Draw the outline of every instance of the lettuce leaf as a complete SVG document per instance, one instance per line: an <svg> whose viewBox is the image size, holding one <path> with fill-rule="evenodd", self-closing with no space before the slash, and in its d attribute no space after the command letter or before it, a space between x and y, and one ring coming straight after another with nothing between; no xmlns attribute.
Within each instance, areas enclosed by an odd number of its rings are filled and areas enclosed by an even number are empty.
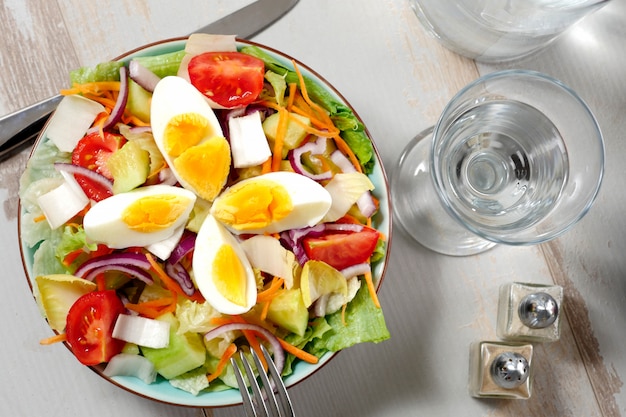
<svg viewBox="0 0 626 417"><path fill-rule="evenodd" d="M312 340L311 348L309 351L317 355L315 352L334 351L338 351L360 343L370 342L378 343L391 338L385 322L382 310L375 306L370 296L366 285L362 285L356 296L348 305L345 312L345 325L343 320L341 311L325 317L332 330L325 332L319 337Z"/></svg>
<svg viewBox="0 0 626 417"><path fill-rule="evenodd" d="M373 146L362 124L350 109L339 101L323 87L308 77L303 76L303 80L310 98L326 110L335 124L341 131L341 137L346 141L361 163L364 173L368 174L372 172L375 163ZM284 77L287 84L294 83L299 84L299 79L296 73L261 49L255 46L246 46L240 49L240 52L259 58L265 63L266 69L278 74Z"/></svg>

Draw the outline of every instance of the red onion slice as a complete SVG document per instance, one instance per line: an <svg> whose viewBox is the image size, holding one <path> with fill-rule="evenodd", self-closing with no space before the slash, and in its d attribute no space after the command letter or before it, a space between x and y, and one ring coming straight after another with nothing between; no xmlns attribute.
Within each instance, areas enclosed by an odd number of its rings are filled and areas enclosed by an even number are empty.
<svg viewBox="0 0 626 417"><path fill-rule="evenodd" d="M364 275L371 272L371 268L370 264L366 263L362 263L360 264L356 264L348 267L340 271L347 280L355 276Z"/></svg>
<svg viewBox="0 0 626 417"><path fill-rule="evenodd" d="M304 153L309 152L313 155L318 155L323 154L325 148L325 138L319 136L316 141L308 142L301 146L290 151L288 157L291 165L295 172L317 181L332 179L332 173L330 170L319 174L313 174L306 169L302 164L301 158Z"/></svg>
<svg viewBox="0 0 626 417"><path fill-rule="evenodd" d="M116 103L109 116L105 121L103 126L103 130L109 129L119 122L125 110L128 98L128 69L124 66L120 66L120 88L118 96Z"/></svg>
<svg viewBox="0 0 626 417"><path fill-rule="evenodd" d="M150 264L145 255L138 253L133 253L126 252L122 253L114 253L100 256L89 259L79 266L77 270L74 273L75 276L83 278L94 269L104 266L110 267L114 265L131 265L146 270L150 270Z"/></svg>
<svg viewBox="0 0 626 417"><path fill-rule="evenodd" d="M186 295L191 296L195 293L195 288L188 271L179 263L175 263L165 262L165 271L168 275L170 277L176 281Z"/></svg>
<svg viewBox="0 0 626 417"><path fill-rule="evenodd" d="M144 89L149 92L153 92L156 84L162 79L153 72L139 63L139 62L135 60L131 60L129 64L129 68L128 72L131 79Z"/></svg>
<svg viewBox="0 0 626 417"><path fill-rule="evenodd" d="M96 183L101 185L112 193L112 182L107 178L100 174L85 167L80 166L69 163L57 163L53 163L56 170L68 172L74 175L78 175L83 176Z"/></svg>
<svg viewBox="0 0 626 417"><path fill-rule="evenodd" d="M185 232L177 245L172 252L168 260L168 262L172 264L176 264L189 253L195 248L196 233Z"/></svg>
<svg viewBox="0 0 626 417"><path fill-rule="evenodd" d="M153 284L154 282L151 275L145 270L133 265L128 265L115 264L111 265L105 265L95 268L91 269L83 278L92 282L99 274L110 271L117 271L125 273L129 275L134 278L138 279L149 285Z"/></svg>
<svg viewBox="0 0 626 417"><path fill-rule="evenodd" d="M211 330L205 334L205 341L209 341L227 332L241 330L253 331L258 333L266 339L270 344L272 350L274 362L279 374L281 374L285 363L285 353L277 338L270 332L264 328L255 324L243 323L231 323L222 325Z"/></svg>

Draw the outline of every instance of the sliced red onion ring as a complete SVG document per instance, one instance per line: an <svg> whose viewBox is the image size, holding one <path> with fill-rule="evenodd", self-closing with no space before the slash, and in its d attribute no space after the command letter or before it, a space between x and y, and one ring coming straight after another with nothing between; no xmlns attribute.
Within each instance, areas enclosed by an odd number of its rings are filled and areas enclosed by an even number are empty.
<svg viewBox="0 0 626 417"><path fill-rule="evenodd" d="M281 374L285 363L285 354L277 338L270 332L264 328L255 324L243 323L231 323L222 325L211 330L205 334L205 341L209 341L221 335L222 334L230 331L245 330L253 331L258 333L266 339L270 344L272 350L274 362L279 374Z"/></svg>
<svg viewBox="0 0 626 417"><path fill-rule="evenodd" d="M117 271L125 273L144 282L149 285L153 284L154 282L150 274L145 270L137 266L131 265L111 264L113 265L105 265L95 268L91 269L83 278L90 281L94 281L94 280L99 274L110 271Z"/></svg>
<svg viewBox="0 0 626 417"><path fill-rule="evenodd" d="M172 264L176 264L190 252L195 248L196 233L185 232L177 245L172 252L168 260L168 262Z"/></svg>
<svg viewBox="0 0 626 417"><path fill-rule="evenodd" d="M347 280L355 276L364 275L371 272L370 264L366 263L362 263L360 264L356 264L348 267L340 271L344 275Z"/></svg>
<svg viewBox="0 0 626 417"><path fill-rule="evenodd" d="M135 60L131 60L129 64L129 75L131 79L144 89L149 92L153 92L156 84L162 79L153 72L145 67Z"/></svg>
<svg viewBox="0 0 626 417"><path fill-rule="evenodd" d="M120 66L120 88L118 96L116 103L109 116L105 121L103 126L103 130L109 129L119 122L125 110L128 98L128 69L124 66Z"/></svg>
<svg viewBox="0 0 626 417"><path fill-rule="evenodd" d="M281 239L285 246L293 252L299 264L304 265L309 259L301 243L302 239L307 236L319 237L323 234L326 227L326 224L319 224L314 226L300 229L292 229L281 233Z"/></svg>
<svg viewBox="0 0 626 417"><path fill-rule="evenodd" d="M56 170L68 172L74 175L78 175L83 176L87 178L92 181L101 185L112 193L112 182L107 178L100 174L85 167L80 166L69 163L60 163L58 162L53 164Z"/></svg>
<svg viewBox="0 0 626 417"><path fill-rule="evenodd" d="M165 262L165 272L173 279L177 282L185 294L189 296L193 295L195 291L195 287L187 270L179 263L175 263Z"/></svg>
<svg viewBox="0 0 626 417"><path fill-rule="evenodd" d="M323 154L325 148L325 138L319 136L316 141L308 142L301 146L290 151L288 157L291 165L295 172L301 175L303 175L317 181L332 179L332 173L330 170L319 174L311 174L302 164L301 158L304 153L309 152L313 155Z"/></svg>
<svg viewBox="0 0 626 417"><path fill-rule="evenodd" d="M146 270L150 270L150 263L144 254L123 252L125 253L114 253L100 256L89 259L79 266L74 275L81 278L85 278L93 269L99 268L104 266L111 267L115 265L131 265Z"/></svg>

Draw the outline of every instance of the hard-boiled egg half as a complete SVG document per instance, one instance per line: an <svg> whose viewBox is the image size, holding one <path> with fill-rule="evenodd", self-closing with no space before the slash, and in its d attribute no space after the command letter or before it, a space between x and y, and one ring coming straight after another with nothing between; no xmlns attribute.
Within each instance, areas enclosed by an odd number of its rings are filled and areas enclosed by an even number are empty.
<svg viewBox="0 0 626 417"><path fill-rule="evenodd" d="M243 249L236 238L209 214L203 222L197 234L192 263L194 280L198 289L207 301L219 312L232 315L246 313L256 302L257 293L255 275Z"/></svg>
<svg viewBox="0 0 626 417"><path fill-rule="evenodd" d="M165 185L154 185L135 189L131 191L114 195L95 204L84 216L83 225L85 233L88 239L97 243L102 243L114 249L136 246L142 247L162 241L173 235L179 228L184 227L193 208L196 198L195 194L183 188Z"/></svg>
<svg viewBox="0 0 626 417"><path fill-rule="evenodd" d="M285 230L302 228L315 225L322 219L329 209L332 202L330 194L317 182L305 176L295 173L286 171L269 173L243 180L224 190L214 202L211 208L211 214L234 234L249 233L277 233Z"/></svg>
<svg viewBox="0 0 626 417"><path fill-rule="evenodd" d="M153 135L156 143L176 178L183 187L194 192L201 198L212 202L224 186L230 172L231 158L230 146L224 137L218 120L205 98L196 88L183 78L174 76L168 76L159 81L154 90L151 105L151 122Z"/></svg>

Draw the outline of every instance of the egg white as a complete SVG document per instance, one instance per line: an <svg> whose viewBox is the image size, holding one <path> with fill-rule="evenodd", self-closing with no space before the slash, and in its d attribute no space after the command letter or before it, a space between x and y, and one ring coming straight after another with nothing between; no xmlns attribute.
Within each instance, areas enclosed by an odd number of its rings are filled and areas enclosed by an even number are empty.
<svg viewBox="0 0 626 417"><path fill-rule="evenodd" d="M330 193L314 180L296 173L283 171L269 173L243 180L231 187L223 191L221 195L214 201L211 211L224 225L227 229L236 234L249 233L253 234L276 233L291 229L296 229L315 225L320 222L331 206L332 201ZM220 218L219 212L221 207L221 200L225 198L231 193L237 193L237 187L246 184L251 184L260 180L267 180L275 182L284 188L290 196L293 207L292 211L286 216L263 227L242 229Z"/></svg>
<svg viewBox="0 0 626 417"><path fill-rule="evenodd" d="M193 113L199 114L207 120L215 136L223 137L223 132L220 124L213 110L210 106L205 96L186 80L177 76L167 76L160 80L154 90L151 103L151 129L156 143L177 180L183 187L201 195L175 168L172 157L167 153L164 141L164 133L169 122L174 118L182 114Z"/></svg>
<svg viewBox="0 0 626 417"><path fill-rule="evenodd" d="M186 223L196 200L195 194L182 188L166 185L154 185L139 188L125 193L117 194L100 201L90 208L83 220L83 225L87 238L93 242L105 244L111 248L118 249L136 246L143 247L168 239L182 226ZM123 211L131 204L143 197L163 194L180 196L188 201L184 211L169 227L161 230L149 232L143 232L131 229L121 218Z"/></svg>
<svg viewBox="0 0 626 417"><path fill-rule="evenodd" d="M246 313L256 302L257 293L255 276L252 268L238 240L211 215L209 214L203 222L197 234L192 263L194 280L198 289L205 299L219 312L230 315ZM212 274L216 253L223 244L230 245L241 262L245 271L246 279L245 305L242 306L232 302L222 295L215 286Z"/></svg>

